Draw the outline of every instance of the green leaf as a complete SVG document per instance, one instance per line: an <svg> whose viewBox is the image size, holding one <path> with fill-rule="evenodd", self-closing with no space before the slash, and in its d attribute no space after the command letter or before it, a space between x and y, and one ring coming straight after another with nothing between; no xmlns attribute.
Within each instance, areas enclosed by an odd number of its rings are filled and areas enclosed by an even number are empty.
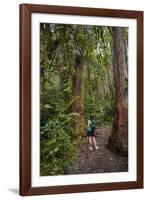
<svg viewBox="0 0 147 200"><path fill-rule="evenodd" d="M42 107L49 109L49 108L53 108L51 105L47 104L46 104Z"/></svg>

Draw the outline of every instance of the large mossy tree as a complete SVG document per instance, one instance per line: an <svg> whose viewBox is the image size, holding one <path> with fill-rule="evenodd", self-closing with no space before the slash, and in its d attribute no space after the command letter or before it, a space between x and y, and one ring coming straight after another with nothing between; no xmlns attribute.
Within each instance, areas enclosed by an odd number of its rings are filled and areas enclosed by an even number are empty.
<svg viewBox="0 0 147 200"><path fill-rule="evenodd" d="M113 69L115 88L115 96L116 100L115 111L116 109L115 114L113 122L112 134L111 135L108 144L108 148L115 152L120 153L124 155L128 155L128 106L127 97L126 86L127 88L126 79L126 72L127 68L126 57L127 57L126 52L125 39L123 35L123 28L119 27L114 27L112 28L113 48Z"/></svg>

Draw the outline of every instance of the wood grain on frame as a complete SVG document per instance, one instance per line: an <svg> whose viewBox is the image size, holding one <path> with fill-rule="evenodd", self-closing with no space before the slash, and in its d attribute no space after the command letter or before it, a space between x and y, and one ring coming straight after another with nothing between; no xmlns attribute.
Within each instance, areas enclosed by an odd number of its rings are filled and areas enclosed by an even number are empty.
<svg viewBox="0 0 147 200"><path fill-rule="evenodd" d="M110 9L86 8L77 7L55 6L44 5L26 4L21 4L20 7L20 195L26 196L29 195L52 194L63 193L86 192L101 191L111 190L130 189L135 189L143 187L143 11L116 10ZM58 186L36 187L31 187L31 13L44 13L61 14L91 16L112 17L133 19L137 19L137 181L127 182L108 183L90 184L72 185Z"/></svg>

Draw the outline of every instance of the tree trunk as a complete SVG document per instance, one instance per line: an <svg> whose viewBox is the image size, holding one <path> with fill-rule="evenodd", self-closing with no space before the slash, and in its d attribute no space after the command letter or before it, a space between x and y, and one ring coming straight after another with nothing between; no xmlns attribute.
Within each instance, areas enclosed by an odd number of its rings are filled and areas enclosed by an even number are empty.
<svg viewBox="0 0 147 200"><path fill-rule="evenodd" d="M64 66L61 70L60 75L60 87L64 101L68 103L70 99L69 91L65 89L68 87L69 82L69 78L70 78L68 69L65 67Z"/></svg>
<svg viewBox="0 0 147 200"><path fill-rule="evenodd" d="M76 131L81 134L82 134L85 129L84 111L84 93L83 88L84 90L83 81L83 56L80 52L76 51L75 56L75 64L74 69L75 71L73 77L73 83L72 87L73 91L72 90L73 96L73 100L74 100L72 105L72 109L75 114L76 112Z"/></svg>
<svg viewBox="0 0 147 200"><path fill-rule="evenodd" d="M114 27L112 28L113 36L113 61L114 81L115 86L116 102L116 110L114 118L112 132L107 145L109 149L115 152L123 155L127 155L128 153L128 108L126 96L126 84L125 79L126 59L126 53L124 43L123 32L123 28L118 27Z"/></svg>

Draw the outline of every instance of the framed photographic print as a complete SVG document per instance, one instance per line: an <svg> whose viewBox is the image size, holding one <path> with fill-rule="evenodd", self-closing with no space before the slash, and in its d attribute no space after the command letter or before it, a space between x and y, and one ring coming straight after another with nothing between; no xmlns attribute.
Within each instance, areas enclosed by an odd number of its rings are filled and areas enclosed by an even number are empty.
<svg viewBox="0 0 147 200"><path fill-rule="evenodd" d="M33 195L100 191L143 188L143 11L137 11L92 8L24 4L20 4L20 9L20 196Z"/></svg>

